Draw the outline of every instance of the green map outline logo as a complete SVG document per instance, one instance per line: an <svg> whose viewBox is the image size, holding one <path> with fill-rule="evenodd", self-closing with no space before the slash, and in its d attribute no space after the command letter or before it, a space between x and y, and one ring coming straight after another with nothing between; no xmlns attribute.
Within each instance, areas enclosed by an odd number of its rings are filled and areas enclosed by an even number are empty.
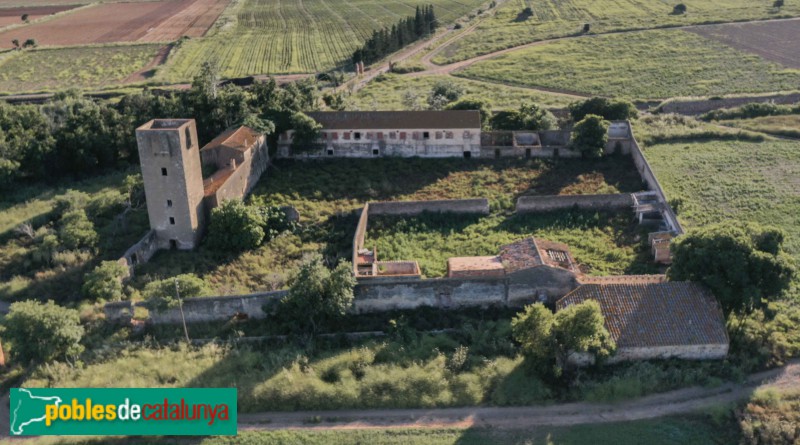
<svg viewBox="0 0 800 445"><path fill-rule="evenodd" d="M237 435L237 388L11 388L9 407L9 436L84 435L199 435Z"/></svg>

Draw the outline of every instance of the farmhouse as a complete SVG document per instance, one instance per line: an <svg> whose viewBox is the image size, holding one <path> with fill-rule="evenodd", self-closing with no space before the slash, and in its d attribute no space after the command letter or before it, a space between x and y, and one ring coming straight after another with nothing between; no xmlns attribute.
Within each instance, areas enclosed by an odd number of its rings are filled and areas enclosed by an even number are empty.
<svg viewBox="0 0 800 445"><path fill-rule="evenodd" d="M639 360L673 358L702 360L707 359L722 359L727 355L729 344L723 314L717 302L707 289L697 283L685 282L661 282L657 283L612 284L584 284L558 301L556 305L558 310L589 300L597 301L605 318L605 325L617 345L617 352L609 361ZM587 354L573 354L570 360L581 365L592 360Z"/></svg>
<svg viewBox="0 0 800 445"><path fill-rule="evenodd" d="M479 111L371 111L313 112L307 114L322 126L319 138L309 147L298 150L293 147L294 131L290 130L280 134L277 154L281 157L361 157L393 156L408 157L479 157L481 145L481 120Z"/></svg>
<svg viewBox="0 0 800 445"><path fill-rule="evenodd" d="M204 232L210 210L228 199L240 199L250 192L268 165L266 137L247 127L242 127L224 132L199 150L195 121L191 119L155 119L136 129L137 140L151 231L140 243L129 249L124 258L129 267L148 260L155 250L167 248L190 249L195 248ZM203 180L203 165L214 172L207 179Z"/></svg>

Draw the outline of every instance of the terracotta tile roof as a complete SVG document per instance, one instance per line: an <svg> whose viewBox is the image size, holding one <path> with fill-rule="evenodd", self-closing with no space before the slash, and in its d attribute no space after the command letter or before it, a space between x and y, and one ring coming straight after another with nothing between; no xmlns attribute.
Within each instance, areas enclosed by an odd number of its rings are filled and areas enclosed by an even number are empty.
<svg viewBox="0 0 800 445"><path fill-rule="evenodd" d="M226 130L204 146L201 150L202 151L212 150L221 147L225 147L242 151L245 151L249 149L261 135L251 128L245 126L241 126L237 128Z"/></svg>
<svg viewBox="0 0 800 445"><path fill-rule="evenodd" d="M654 274L650 275L629 275L607 276L579 276L578 281L582 284L642 284L666 282L666 276L662 274Z"/></svg>
<svg viewBox="0 0 800 445"><path fill-rule="evenodd" d="M481 129L480 113L476 110L459 110L457 111L352 111L330 112L311 112L307 114L323 126L325 130L398 129Z"/></svg>
<svg viewBox="0 0 800 445"><path fill-rule="evenodd" d="M447 259L449 271L462 271L485 270L503 270L504 268L499 256L477 256L475 257L454 257Z"/></svg>
<svg viewBox="0 0 800 445"><path fill-rule="evenodd" d="M210 196L216 193L217 190L228 180L235 170L231 168L223 168L225 169L220 169L210 176L203 181L204 187L204 196Z"/></svg>
<svg viewBox="0 0 800 445"><path fill-rule="evenodd" d="M569 270L575 271L575 264L574 260L571 256L569 248L566 244L530 237L502 247L499 256L508 273L512 273L520 270L544 265L563 268Z"/></svg>
<svg viewBox="0 0 800 445"><path fill-rule="evenodd" d="M591 299L595 300L600 304L605 320L606 326L619 347L645 347L712 344L728 344L728 339L723 314L716 301L707 289L696 283L686 282L665 282L646 284L585 284L559 300L556 305L558 310Z"/></svg>

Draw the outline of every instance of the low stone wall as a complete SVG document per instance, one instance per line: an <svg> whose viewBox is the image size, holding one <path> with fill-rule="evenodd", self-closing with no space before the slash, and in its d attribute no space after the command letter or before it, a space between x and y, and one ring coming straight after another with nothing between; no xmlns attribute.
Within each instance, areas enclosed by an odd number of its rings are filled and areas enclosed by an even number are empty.
<svg viewBox="0 0 800 445"><path fill-rule="evenodd" d="M707 344L705 345L683 345L648 347L622 347L618 348L614 355L608 358L605 363L612 364L626 361L659 360L674 358L686 360L720 360L725 358L729 350L729 344ZM587 366L593 364L594 360L593 356L587 353L572 353L567 360L574 365L579 366Z"/></svg>
<svg viewBox="0 0 800 445"><path fill-rule="evenodd" d="M600 194L596 195L565 195L543 196L523 196L517 199L516 212L521 213L544 212L575 208L583 210L630 210L633 205L633 197L629 194Z"/></svg>
<svg viewBox="0 0 800 445"><path fill-rule="evenodd" d="M134 269L136 265L148 262L155 254L160 247L158 241L155 231L150 230L142 239L128 249L118 261L121 264L127 268L128 273L125 280L134 276Z"/></svg>
<svg viewBox="0 0 800 445"><path fill-rule="evenodd" d="M369 215L415 216L425 212L459 213L478 214L489 215L489 203L487 199L483 198L477 198L475 199L447 200L419 201L398 201L376 202L369 203Z"/></svg>
<svg viewBox="0 0 800 445"><path fill-rule="evenodd" d="M504 278L476 279L461 279L441 278L439 279L407 280L395 280L385 279L373 284L371 279L361 280L355 290L356 294L354 305L354 311L358 313L386 311L396 309L412 309L424 306L443 308L455 308L473 306L506 305L506 282Z"/></svg>
<svg viewBox="0 0 800 445"><path fill-rule="evenodd" d="M569 145L571 138L571 130L545 130L539 132L540 141L542 146L549 146L564 147Z"/></svg>
<svg viewBox="0 0 800 445"><path fill-rule="evenodd" d="M279 301L287 295L288 291L276 291L272 292L232 296L208 297L190 298L183 300L183 312L188 323L229 320L236 315L245 315L249 318L260 319L266 316L262 308L266 304ZM181 323L180 309L176 307L161 311L149 310L149 322L153 324L172 324ZM146 303L138 303L142 306Z"/></svg>
<svg viewBox="0 0 800 445"><path fill-rule="evenodd" d="M665 113L676 113L688 115L697 115L723 108L732 108L741 106L750 103L756 103L773 102L777 104L792 104L800 102L800 93L791 93L787 94L779 94L760 96L747 96L731 98L711 99L685 100L686 101L678 100L668 101L659 105L658 111Z"/></svg>

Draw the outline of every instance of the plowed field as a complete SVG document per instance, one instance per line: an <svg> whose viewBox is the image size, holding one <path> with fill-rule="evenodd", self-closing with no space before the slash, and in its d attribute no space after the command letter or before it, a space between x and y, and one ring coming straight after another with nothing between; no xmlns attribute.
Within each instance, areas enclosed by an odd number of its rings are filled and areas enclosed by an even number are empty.
<svg viewBox="0 0 800 445"><path fill-rule="evenodd" d="M39 18L74 8L76 6L70 5L65 5L63 6L24 7L4 8L0 10L0 27L16 24L22 24L24 23L21 18L23 14L28 14L28 19L32 21ZM2 7L2 3L0 3L0 7Z"/></svg>
<svg viewBox="0 0 800 445"><path fill-rule="evenodd" d="M229 0L167 0L154 2L122 3L101 4L52 20L15 29L0 33L0 47L11 47L11 39L18 39L22 41L33 38L41 45L78 45L104 43L144 41L170 41L185 35L196 37L203 35L227 4Z"/></svg>
<svg viewBox="0 0 800 445"><path fill-rule="evenodd" d="M764 58L781 64L787 67L800 69L800 20L787 20L785 21L759 22L736 24L732 24L695 28L691 31L706 37L714 39L738 49L756 54Z"/></svg>

